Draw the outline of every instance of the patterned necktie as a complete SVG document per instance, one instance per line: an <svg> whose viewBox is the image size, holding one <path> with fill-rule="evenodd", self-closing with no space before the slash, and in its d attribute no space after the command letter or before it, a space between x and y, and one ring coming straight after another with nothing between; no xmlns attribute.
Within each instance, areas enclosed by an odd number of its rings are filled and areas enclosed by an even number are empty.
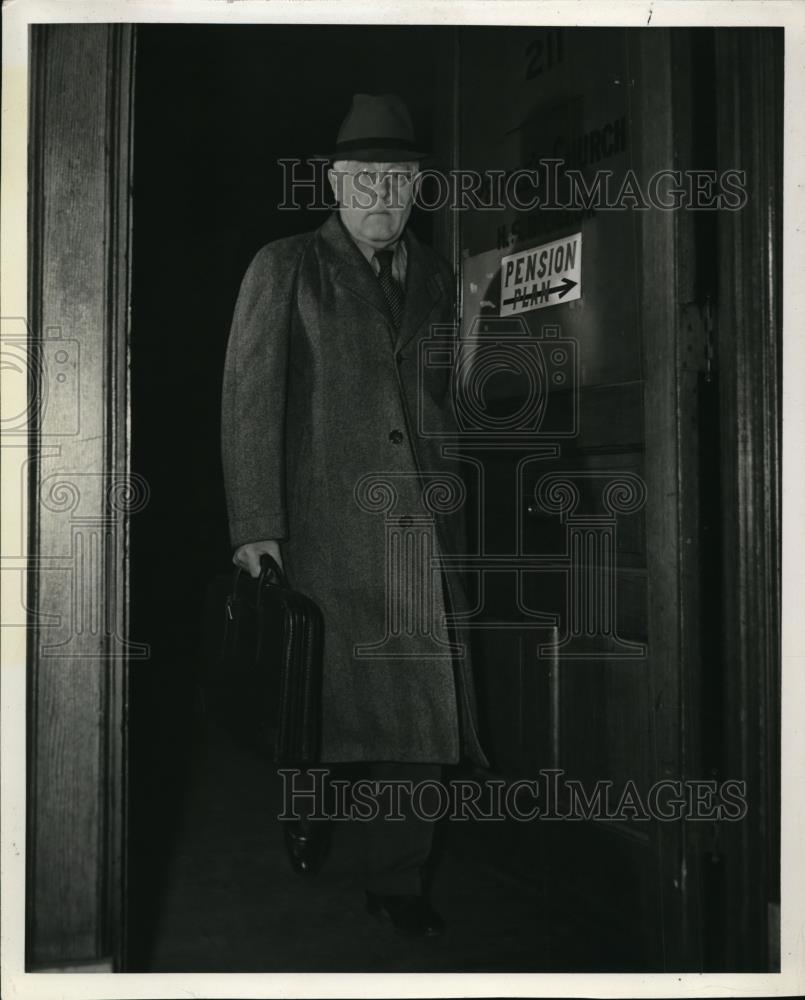
<svg viewBox="0 0 805 1000"><path fill-rule="evenodd" d="M375 251L375 257L379 263L380 269L378 279L390 309L395 327L399 329L403 311L403 292L399 284L392 275L392 262L394 251L390 250Z"/></svg>

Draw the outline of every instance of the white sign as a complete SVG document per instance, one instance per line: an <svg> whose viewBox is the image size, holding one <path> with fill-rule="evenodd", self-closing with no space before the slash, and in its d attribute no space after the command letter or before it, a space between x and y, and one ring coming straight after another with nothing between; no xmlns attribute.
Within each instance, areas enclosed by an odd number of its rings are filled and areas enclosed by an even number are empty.
<svg viewBox="0 0 805 1000"><path fill-rule="evenodd" d="M580 232L567 237L501 258L501 286L500 315L504 316L547 307L581 298L581 250L582 236Z"/></svg>

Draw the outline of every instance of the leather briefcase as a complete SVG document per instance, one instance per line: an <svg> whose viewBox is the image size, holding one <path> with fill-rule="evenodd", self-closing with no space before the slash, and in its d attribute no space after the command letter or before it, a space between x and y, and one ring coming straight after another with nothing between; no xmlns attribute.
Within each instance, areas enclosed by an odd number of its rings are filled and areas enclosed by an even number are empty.
<svg viewBox="0 0 805 1000"><path fill-rule="evenodd" d="M224 602L224 624L221 650L208 685L208 696L212 695L214 713L240 737L276 763L291 764L310 764L318 761L320 748L323 635L322 611L312 599L290 588L284 573L275 560L265 553L261 558L261 570L258 580L237 568Z"/></svg>

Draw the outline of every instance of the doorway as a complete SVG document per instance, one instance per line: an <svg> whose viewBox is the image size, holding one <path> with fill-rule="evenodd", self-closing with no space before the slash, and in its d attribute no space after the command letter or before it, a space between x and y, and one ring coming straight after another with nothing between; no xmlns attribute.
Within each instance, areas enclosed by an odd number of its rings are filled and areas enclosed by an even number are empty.
<svg viewBox="0 0 805 1000"><path fill-rule="evenodd" d="M162 894L181 839L188 791L205 752L199 740L205 643L214 632L206 616L209 582L231 568L219 446L220 393L226 340L240 282L255 252L268 241L319 227L329 213L312 207L281 211L283 176L280 158L310 158L333 141L354 92L396 92L406 100L425 148L433 146L438 51L449 29L305 26L195 26L143 25L138 29L135 80L132 366L132 468L149 482L151 500L131 530L131 634L145 637L152 655L131 668L129 912L129 968L142 968L152 946ZM426 244L433 239L433 213L412 215L411 224Z"/></svg>
<svg viewBox="0 0 805 1000"><path fill-rule="evenodd" d="M442 29L143 28L135 89L133 24L41 24L32 29L29 344L61 336L56 359L81 375L81 422L72 391L49 398L32 436L30 554L44 572L29 574L26 957L30 968L147 968L149 948L164 929L164 898L188 845L189 807L206 744L198 742L199 615L208 578L229 564L217 454L217 392L226 334L240 276L260 243L316 222L275 212L265 197L278 134L294 156L333 131L353 89L399 89L414 106L425 141L444 138L430 116L430 67L447 68L427 45ZM753 806L741 822L665 830L626 849L649 859L647 885L635 898L662 901L662 913L620 907L665 947L655 959L635 954L630 935L614 935L630 951L620 968L765 970L779 965L780 557L780 394L783 30L753 28L693 33L656 29L612 36L632 67L634 144L645 170L667 169L671 164L742 168L749 192L763 191L740 211L719 213L709 238L668 212L642 214L638 273L643 344L645 459L663 503L646 506L649 648L663 664L654 696L619 718L616 695L594 736L605 749L624 745L623 730L608 744L606 729L646 722L668 774L701 778L721 760L723 775L747 781ZM544 34L511 42L516 59L500 59L487 91L478 83L490 52L447 71L451 150L482 122L494 134L515 105L501 99L501 80L534 86L573 58L570 39ZM597 705L583 682L552 701L496 678L486 690L495 710L499 764L554 752L575 723L582 767L597 765L574 708ZM541 929L563 928L524 888L518 873L497 911L547 947L543 968L580 968ZM200 817L218 807L219 830L238 829L230 810L232 777L265 804L259 775L232 752L213 757L221 767ZM486 844L488 861L522 861L540 878L547 857L522 840ZM411 42L417 80L386 82L403 37ZM344 84L340 110L303 84L324 78ZM705 633L695 629L702 590L722 621ZM524 645L517 637L497 662L516 680ZM195 934L182 961L198 969L209 942ZM130 201L135 198L133 322L130 329ZM285 914L271 904L279 882L262 882L261 913ZM699 301L697 276L717 279L718 300ZM129 916L130 960L120 961L122 902ZM230 859L231 842L211 837L207 857ZM538 132L519 129L504 140L521 152ZM490 899L478 888L457 897L462 910ZM701 269L695 259L714 238L716 266ZM321 918L338 927L346 910L338 900ZM606 69L615 46L593 54L596 72ZM613 118L603 118L597 141L614 139ZM460 261L461 241L433 233ZM478 86L477 100L458 102L465 82ZM718 461L718 473L703 492L695 484ZM488 927L470 954L482 966ZM713 82L717 100L702 105L700 90ZM620 867L601 864L619 893ZM700 916L723 933L702 939ZM270 106L272 131L252 126ZM642 555L640 533L632 533L629 555ZM466 247L474 257L495 246L480 241ZM128 352L133 360L129 442ZM565 943L576 947L579 928L568 924ZM612 97L615 77L590 100ZM708 359L717 363L717 377L707 390ZM206 882L195 909L211 908ZM451 34L451 53L473 51ZM244 108L244 94L258 95L259 109ZM241 873L244 883L256 882L250 860ZM135 178L131 180L132 132L136 132ZM75 601L85 585L98 601ZM225 917L210 917L232 939ZM536 742L522 740L536 719ZM581 895L574 916L590 909ZM31 380L41 394L43 371Z"/></svg>
<svg viewBox="0 0 805 1000"><path fill-rule="evenodd" d="M525 38L515 28L145 26L138 29L135 110L131 467L149 483L150 500L131 525L131 637L151 645L150 659L131 666L129 898L128 969L230 968L257 971L248 949L233 960L226 940L209 938L209 955L158 952L168 898L202 824L212 823L205 851L242 849L228 838L229 809L248 798L256 837L263 837L271 816L260 788L267 771L233 745L208 742L202 678L212 624L208 584L230 566L218 438L221 375L229 326L240 280L256 250L270 240L313 229L326 217L312 207L282 211L282 158L308 158L333 139L353 92L399 92L410 106L423 145L446 152L442 123L452 120L445 164L514 169L556 152L562 141L579 162L596 154L608 168L710 167L717 155L716 53L713 33L536 28ZM648 485L648 502L624 519L617 539L619 616L612 650L556 666L535 654L535 642L550 639L518 624L513 592L503 580L487 592L490 615L508 626L481 632L482 708L496 772L510 779L552 765L593 786L602 777L647 787L661 777L706 779L730 749L722 677L720 584L726 567L716 522L723 503L724 433L732 418L713 370L718 226L712 218L590 214L550 219L469 214L451 228L431 212L411 217L418 236L453 258L461 282L464 326L500 292L481 279L503 256L582 233L587 259L583 299L527 316L531 336L554 318L580 350L579 432L534 467L513 509L500 490L488 495L489 552L503 553L505 530L521 511L527 556L561 556L568 526L532 508L538 473L577 476L586 486L607 477ZM641 826L629 821L509 831L508 839L490 838L488 826L455 847L452 878L467 870L518 928L505 955L478 952L480 926L464 927L480 968L598 970L715 969L730 958L725 939L702 926L726 927L724 862L711 827L692 836L676 824ZM533 575L525 580L525 606L561 615L562 580ZM521 455L514 446L489 458L490 480L509 485ZM276 893L284 877L269 867L256 870L245 852L242 891L250 881ZM340 872L320 916L332 926L342 920ZM548 944L538 956L518 948L523 927ZM591 949L582 957L572 951L585 919ZM348 942L335 939L330 962L348 961ZM193 905L201 911L217 890L212 886ZM730 363L732 347L724 334L722 360ZM768 954L759 948L752 965L761 968Z"/></svg>

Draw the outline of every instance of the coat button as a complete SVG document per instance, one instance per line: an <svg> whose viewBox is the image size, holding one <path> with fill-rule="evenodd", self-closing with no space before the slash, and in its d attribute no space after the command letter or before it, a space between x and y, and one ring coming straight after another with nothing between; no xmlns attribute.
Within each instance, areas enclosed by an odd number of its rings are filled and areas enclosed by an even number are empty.
<svg viewBox="0 0 805 1000"><path fill-rule="evenodd" d="M398 351L395 357L395 358L397 365L401 365L404 361L404 357L402 353Z"/></svg>
<svg viewBox="0 0 805 1000"><path fill-rule="evenodd" d="M398 429L393 429L389 434L389 441L394 444L398 444L402 443L404 437L402 432Z"/></svg>

